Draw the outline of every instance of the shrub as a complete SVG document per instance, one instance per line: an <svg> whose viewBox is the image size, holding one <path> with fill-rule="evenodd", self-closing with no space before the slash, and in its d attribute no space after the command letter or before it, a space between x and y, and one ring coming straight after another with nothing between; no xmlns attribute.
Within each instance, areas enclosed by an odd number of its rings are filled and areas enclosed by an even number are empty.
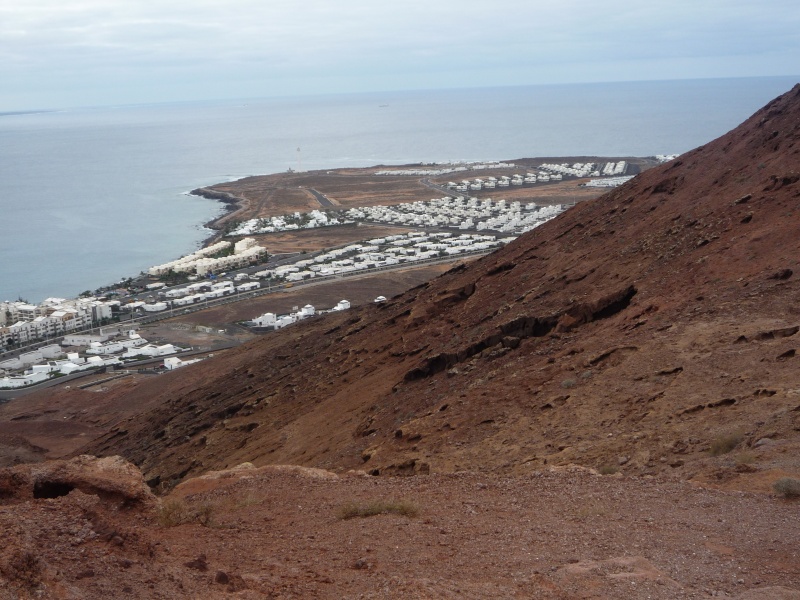
<svg viewBox="0 0 800 600"><path fill-rule="evenodd" d="M158 507L157 514L158 523L163 527L171 527L179 525L186 522L188 509L184 502L173 499L169 499L164 502Z"/></svg>
<svg viewBox="0 0 800 600"><path fill-rule="evenodd" d="M172 527L189 523L197 523L206 527L212 526L213 516L216 507L211 502L202 502L195 505L190 505L181 500L169 499L162 503L159 507L157 513L157 519L159 524L163 527Z"/></svg>
<svg viewBox="0 0 800 600"><path fill-rule="evenodd" d="M710 447L709 451L712 456L717 456L731 452L743 439L742 433L731 433L719 436L712 441Z"/></svg>
<svg viewBox="0 0 800 600"><path fill-rule="evenodd" d="M611 475L616 474L619 470L618 466L611 464L602 465L598 468L598 472L602 475Z"/></svg>
<svg viewBox="0 0 800 600"><path fill-rule="evenodd" d="M596 501L590 500L587 504L582 504L576 508L572 516L575 520L582 521L601 519L609 515L609 509L604 505Z"/></svg>
<svg viewBox="0 0 800 600"><path fill-rule="evenodd" d="M575 386L577 382L575 379L569 378L571 379L565 379L565 380L561 382L561 387L565 389L569 389Z"/></svg>
<svg viewBox="0 0 800 600"><path fill-rule="evenodd" d="M338 518L344 520L358 517L362 518L384 514L395 514L412 518L418 515L419 511L418 507L412 503L404 500L398 501L389 500L391 501L375 501L363 506L353 503L349 503L342 506L338 509L337 514Z"/></svg>
<svg viewBox="0 0 800 600"><path fill-rule="evenodd" d="M774 482L773 489L776 493L786 498L800 498L800 480L788 477L783 477Z"/></svg>
<svg viewBox="0 0 800 600"><path fill-rule="evenodd" d="M192 514L192 520L197 522L203 526L208 527L212 526L213 520L213 514L216 507L209 502L204 502L195 507L191 514Z"/></svg>

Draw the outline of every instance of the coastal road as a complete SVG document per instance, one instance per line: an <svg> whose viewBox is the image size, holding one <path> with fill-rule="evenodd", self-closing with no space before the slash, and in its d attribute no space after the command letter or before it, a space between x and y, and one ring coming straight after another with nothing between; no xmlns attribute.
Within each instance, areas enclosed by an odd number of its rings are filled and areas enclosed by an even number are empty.
<svg viewBox="0 0 800 600"><path fill-rule="evenodd" d="M244 301L259 296L277 293L281 293L312 285L322 285L344 279L366 277L382 271L400 270L431 265L448 263L481 256L497 249L491 249L474 251L442 257L436 257L412 262L408 262L339 274L323 276L301 281L276 283L266 282L266 287L262 287L246 292L240 292L219 298L203 300L197 303L178 307L172 307L163 311L142 315L130 315L140 326L146 324L171 318L184 314L197 312L221 305Z"/></svg>

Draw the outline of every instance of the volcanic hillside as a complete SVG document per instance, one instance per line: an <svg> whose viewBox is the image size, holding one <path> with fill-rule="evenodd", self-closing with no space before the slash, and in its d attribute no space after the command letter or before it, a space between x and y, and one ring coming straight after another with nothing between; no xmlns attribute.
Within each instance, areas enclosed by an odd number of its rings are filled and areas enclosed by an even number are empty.
<svg viewBox="0 0 800 600"><path fill-rule="evenodd" d="M632 473L671 473L678 477L765 478L795 473L800 424L800 182L800 84L723 137L643 174L595 201L586 201L499 251L381 304L315 319L272 334L219 357L143 384L126 398L132 405L156 394L159 407L127 421L82 451L99 455L121 454L139 464L151 485L242 463L290 463L333 470L362 469L376 475L468 470L525 473L550 465L574 463Z"/></svg>

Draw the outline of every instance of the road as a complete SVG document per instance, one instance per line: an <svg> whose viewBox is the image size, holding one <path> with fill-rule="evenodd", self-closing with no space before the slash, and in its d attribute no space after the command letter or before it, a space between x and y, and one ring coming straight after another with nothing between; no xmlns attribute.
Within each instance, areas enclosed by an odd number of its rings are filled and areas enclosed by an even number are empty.
<svg viewBox="0 0 800 600"><path fill-rule="evenodd" d="M315 197L322 207L327 208L336 208L336 205L323 194L320 192L312 188L306 188Z"/></svg>
<svg viewBox="0 0 800 600"><path fill-rule="evenodd" d="M366 277L381 271L407 269L422 266L454 262L470 257L476 257L490 253L497 248L492 249L469 252L451 256L434 258L385 266L339 274L320 277L295 282L274 284L265 282L261 288L246 292L241 292L220 298L204 300L198 303L177 308L171 308L158 313L136 318L136 323L140 325L171 318L181 314L198 312L216 306L237 302L272 293L280 293L300 287L314 285L320 285L336 281L340 281L345 278Z"/></svg>
<svg viewBox="0 0 800 600"><path fill-rule="evenodd" d="M411 268L459 261L465 258L482 256L495 250L496 248L453 255L391 265L304 280L298 282L273 284L266 280L263 287L247 292L241 292L215 299L204 300L199 303L176 308L170 308L161 312L144 315L137 313L128 313L121 315L120 321L111 323L103 329L110 330L116 329L120 330L137 329L143 325L175 317L182 314L198 312L216 306L238 302L273 293L282 293L300 287L314 285L322 285L347 278L358 278L367 277L381 271L407 269ZM64 336L58 336L30 344L23 347L0 354L0 360L8 359L50 344L59 344ZM68 332L70 335L92 333L97 327ZM261 265L255 269L263 269L265 265Z"/></svg>

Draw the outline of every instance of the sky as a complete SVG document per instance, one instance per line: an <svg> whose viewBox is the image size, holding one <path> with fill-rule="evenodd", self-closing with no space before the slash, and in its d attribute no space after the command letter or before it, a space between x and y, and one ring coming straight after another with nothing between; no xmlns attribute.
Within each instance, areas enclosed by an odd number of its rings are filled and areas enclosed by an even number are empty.
<svg viewBox="0 0 800 600"><path fill-rule="evenodd" d="M794 0L683 0L636 2L581 0L396 0L389 2L361 0L0 0L0 111L306 94L565 83L783 75L800 75L800 3Z"/></svg>

